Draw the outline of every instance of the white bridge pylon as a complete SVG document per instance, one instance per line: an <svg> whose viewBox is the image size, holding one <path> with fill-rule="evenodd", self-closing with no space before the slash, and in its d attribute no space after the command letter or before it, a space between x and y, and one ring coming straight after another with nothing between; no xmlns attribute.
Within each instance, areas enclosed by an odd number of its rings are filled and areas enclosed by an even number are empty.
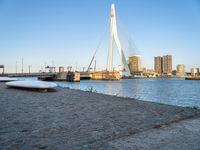
<svg viewBox="0 0 200 150"><path fill-rule="evenodd" d="M115 41L120 57L121 57L122 73L126 73L123 75L130 76L130 70L126 61L126 58L125 58L121 43L120 42L118 35L116 19L115 8L114 4L112 4L111 7L111 12L110 33L110 38L108 54L107 66L107 70L109 71L113 71L113 45Z"/></svg>

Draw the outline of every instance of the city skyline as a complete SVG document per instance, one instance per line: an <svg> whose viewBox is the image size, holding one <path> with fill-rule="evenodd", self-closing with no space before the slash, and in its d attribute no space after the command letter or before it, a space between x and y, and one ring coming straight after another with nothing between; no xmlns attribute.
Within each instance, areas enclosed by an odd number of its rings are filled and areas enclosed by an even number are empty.
<svg viewBox="0 0 200 150"><path fill-rule="evenodd" d="M5 64L6 71L15 72L16 68L16 60L18 63L18 72L21 72L21 59L24 58L24 71L28 72L30 66L34 69L38 70L46 64L58 66L73 66L74 69L77 68L87 67L100 39L102 33L105 29L109 18L110 6L112 2L116 5L117 20L128 35L128 41L131 37L133 41L133 49L125 49L127 57L133 54L139 54L143 56L142 61L142 67L153 68L154 64L153 58L156 56L169 54L173 55L173 69L175 69L177 64L185 64L187 72L193 67L200 67L200 63L198 60L200 45L197 44L200 39L200 9L200 3L195 0L189 2L185 0L183 1L178 0L174 1L160 2L136 1L132 2L128 1L87 1L82 2L76 1L30 1L28 2L20 0L18 1L0 1L0 18L2 22L0 25L0 49L2 58L0 64ZM107 56L108 44L108 35L97 55L97 66L105 68Z"/></svg>

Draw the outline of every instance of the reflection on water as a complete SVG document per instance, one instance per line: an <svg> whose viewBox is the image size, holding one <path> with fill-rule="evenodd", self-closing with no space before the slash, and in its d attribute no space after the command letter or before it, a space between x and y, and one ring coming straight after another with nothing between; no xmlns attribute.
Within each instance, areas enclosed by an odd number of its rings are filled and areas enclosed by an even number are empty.
<svg viewBox="0 0 200 150"><path fill-rule="evenodd" d="M78 89L87 90L91 88L95 89L97 92L107 94L120 96L127 97L135 98L140 100L151 101L168 104L174 105L185 106L196 106L200 107L200 81L197 81L185 80L181 78L149 78L145 79L125 79L118 81L110 81L88 80L83 80L79 83L63 82L57 82L59 86L74 88L74 89Z"/></svg>

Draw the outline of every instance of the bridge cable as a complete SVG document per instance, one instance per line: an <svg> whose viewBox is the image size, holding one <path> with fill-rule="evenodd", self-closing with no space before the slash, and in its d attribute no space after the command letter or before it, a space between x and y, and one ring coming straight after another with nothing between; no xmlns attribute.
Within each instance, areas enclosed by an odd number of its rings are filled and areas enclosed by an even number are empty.
<svg viewBox="0 0 200 150"><path fill-rule="evenodd" d="M117 26L118 24L119 37L120 39L120 34L122 38L121 41L122 39L121 43L122 41L122 46L124 49L125 53L129 54L130 55L135 53L136 54L140 54L140 50L139 52L138 48L132 38L127 34L126 30L124 30L124 26L123 28L122 24L118 18ZM128 41L125 43L123 42ZM128 52L127 50L128 48Z"/></svg>
<svg viewBox="0 0 200 150"><path fill-rule="evenodd" d="M99 49L104 39L106 32L107 34L107 28L108 30L107 25L111 24L110 23L110 17L106 26L106 28L104 32L105 33L102 33L101 37L96 49L95 50L94 54L92 58L88 67L87 72L91 71L90 70L90 68L93 62L97 52Z"/></svg>

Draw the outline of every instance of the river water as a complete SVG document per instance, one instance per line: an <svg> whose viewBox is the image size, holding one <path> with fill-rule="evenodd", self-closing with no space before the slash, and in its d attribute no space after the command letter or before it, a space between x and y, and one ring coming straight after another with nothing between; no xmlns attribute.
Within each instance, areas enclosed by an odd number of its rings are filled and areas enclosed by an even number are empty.
<svg viewBox="0 0 200 150"><path fill-rule="evenodd" d="M139 100L150 101L172 105L196 107L200 107L200 81L188 80L183 79L185 78L145 78L143 79L124 79L117 81L113 81L91 80L83 80L79 83L65 82L55 82L59 85L63 87L69 87L69 88L85 90L112 95L135 98Z"/></svg>
<svg viewBox="0 0 200 150"><path fill-rule="evenodd" d="M77 89L96 92L106 94L119 96L124 97L129 97L134 98L140 100L156 102L166 104L181 106L198 107L200 108L200 80L186 80L183 78L146 78L142 79L124 79L117 81L92 80L81 80L81 82L68 82L64 81L60 82L56 82L59 86L64 87L68 87L73 89ZM30 80L34 80L37 78L27 78Z"/></svg>

